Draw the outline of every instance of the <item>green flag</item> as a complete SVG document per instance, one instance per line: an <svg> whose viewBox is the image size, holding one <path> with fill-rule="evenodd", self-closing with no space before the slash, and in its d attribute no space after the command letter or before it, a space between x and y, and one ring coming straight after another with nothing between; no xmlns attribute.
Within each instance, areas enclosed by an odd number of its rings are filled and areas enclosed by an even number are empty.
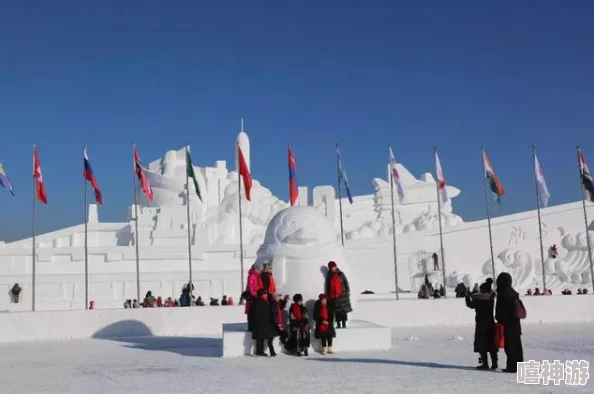
<svg viewBox="0 0 594 394"><path fill-rule="evenodd" d="M186 146L186 169L187 177L192 179L193 182L195 187L198 198L202 201L200 190L197 180L195 176L193 165L189 152L188 148ZM189 194L189 189L188 192Z"/></svg>

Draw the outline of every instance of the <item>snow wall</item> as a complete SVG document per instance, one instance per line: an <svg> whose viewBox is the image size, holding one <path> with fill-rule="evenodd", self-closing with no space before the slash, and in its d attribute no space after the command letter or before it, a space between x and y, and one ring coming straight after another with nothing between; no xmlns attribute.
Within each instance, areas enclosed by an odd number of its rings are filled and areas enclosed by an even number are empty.
<svg viewBox="0 0 594 394"><path fill-rule="evenodd" d="M87 338L106 338L150 336L174 336L209 337L222 335L222 323L233 323L245 321L244 309L240 306L230 307L215 307L131 309L94 310L88 311L48 311L0 313L0 342L55 340ZM465 306L464 299L441 299L437 300L361 300L350 319L361 319L389 327L461 326L474 324L474 312ZM570 296L544 296L522 297L529 315L524 324L561 323L594 323L594 297L590 295L572 295Z"/></svg>

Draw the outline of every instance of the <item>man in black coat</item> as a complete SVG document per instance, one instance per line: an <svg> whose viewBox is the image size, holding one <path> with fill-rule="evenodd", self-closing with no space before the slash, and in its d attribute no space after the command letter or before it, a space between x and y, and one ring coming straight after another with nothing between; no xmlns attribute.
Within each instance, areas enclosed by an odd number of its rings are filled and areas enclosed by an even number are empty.
<svg viewBox="0 0 594 394"><path fill-rule="evenodd" d="M520 320L517 315L517 304L519 301L519 295L512 287L512 278L509 273L503 272L497 277L497 294L496 311L495 315L497 322L504 326L504 347L507 358L507 363L504 372L517 373L517 362L523 362L524 360L522 343L521 338L522 333Z"/></svg>
<svg viewBox="0 0 594 394"><path fill-rule="evenodd" d="M259 289L257 295L255 306L252 337L256 342L256 356L268 357L264 351L264 341L266 341L270 352L270 356L274 357L276 354L273 344L273 340L277 333L277 329L273 320L272 311L267 291L264 289Z"/></svg>
<svg viewBox="0 0 594 394"><path fill-rule="evenodd" d="M498 369L498 349L495 345L495 321L493 314L496 294L491 288L492 279L488 279L487 282L482 284L479 289L479 293L471 295L466 295L466 305L470 308L474 309L476 314L475 318L474 351L480 355L480 364L476 369L483 370L489 369L488 354L490 354L492 362L491 369Z"/></svg>

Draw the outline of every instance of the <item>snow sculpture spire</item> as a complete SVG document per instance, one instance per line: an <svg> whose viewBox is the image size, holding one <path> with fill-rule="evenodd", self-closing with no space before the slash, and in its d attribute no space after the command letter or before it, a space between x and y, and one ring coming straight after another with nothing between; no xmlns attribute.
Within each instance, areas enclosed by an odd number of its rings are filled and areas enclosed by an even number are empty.
<svg viewBox="0 0 594 394"><path fill-rule="evenodd" d="M243 154L246 163L249 171L250 167L250 144L248 135L244 131L243 122L243 118L241 118L241 130L239 134L238 134L236 146L239 146ZM236 156L236 171L239 172L239 164L237 161L237 154ZM238 149L235 147L234 152Z"/></svg>

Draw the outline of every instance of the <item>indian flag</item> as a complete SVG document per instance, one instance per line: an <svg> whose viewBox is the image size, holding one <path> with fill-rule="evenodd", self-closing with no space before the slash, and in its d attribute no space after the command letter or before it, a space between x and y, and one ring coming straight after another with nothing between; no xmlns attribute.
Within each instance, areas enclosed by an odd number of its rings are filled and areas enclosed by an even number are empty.
<svg viewBox="0 0 594 394"><path fill-rule="evenodd" d="M487 182L490 189L497 197L497 201L500 202L502 197L505 193L504 189L495 172L488 156L485 150L483 148L483 157L485 177L485 182Z"/></svg>

